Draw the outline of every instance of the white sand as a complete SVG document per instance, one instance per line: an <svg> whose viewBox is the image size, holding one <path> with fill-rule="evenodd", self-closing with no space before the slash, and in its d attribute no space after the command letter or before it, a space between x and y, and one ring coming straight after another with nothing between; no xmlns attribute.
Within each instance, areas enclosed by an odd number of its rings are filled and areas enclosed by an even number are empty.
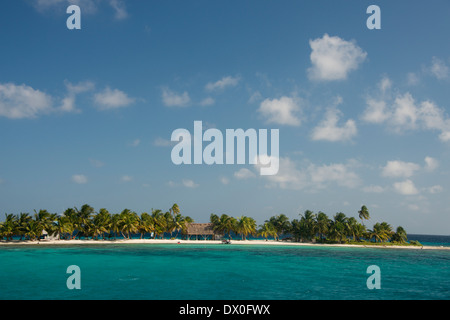
<svg viewBox="0 0 450 320"><path fill-rule="evenodd" d="M134 239L126 240L120 239L122 240L51 240L29 241L8 241L10 242L1 241L0 245L72 245L76 244L77 245L81 244L85 245L94 244L102 244L106 245L111 244L168 244L179 245L200 244L223 245L221 241L217 240L216 241L208 240L177 240L155 239ZM342 244L319 244L307 243L289 242L269 240L270 241L260 240L232 240L230 245L272 245L295 246L328 247L341 247L364 248L396 249L423 249L428 250L432 249L445 250L450 250L450 247L430 246L415 246L375 245L364 245Z"/></svg>

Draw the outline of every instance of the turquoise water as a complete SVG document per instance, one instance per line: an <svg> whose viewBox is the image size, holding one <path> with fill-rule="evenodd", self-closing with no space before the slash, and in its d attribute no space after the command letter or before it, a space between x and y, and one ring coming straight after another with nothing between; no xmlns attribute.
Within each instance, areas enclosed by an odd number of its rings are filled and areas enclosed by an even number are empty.
<svg viewBox="0 0 450 320"><path fill-rule="evenodd" d="M355 299L450 299L450 250L401 250L391 249L270 246L214 245L113 244L109 245L75 246L0 246L0 299L93 299L200 300L230 300ZM66 271L69 265L78 265L81 270L81 290L69 290L65 284L69 275ZM366 271L369 265L378 265L381 271L381 290L369 290L365 284L369 275Z"/></svg>

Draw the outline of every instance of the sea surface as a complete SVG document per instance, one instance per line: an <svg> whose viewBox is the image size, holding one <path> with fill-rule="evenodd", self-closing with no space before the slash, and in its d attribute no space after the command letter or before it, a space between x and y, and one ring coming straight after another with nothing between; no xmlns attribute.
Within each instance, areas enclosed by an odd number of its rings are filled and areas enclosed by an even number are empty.
<svg viewBox="0 0 450 320"><path fill-rule="evenodd" d="M65 245L0 246L0 299L26 300L31 299L81 299L120 300L136 299L155 300L249 300L368 299L446 299L450 299L450 250L423 250L298 246L241 245L203 244L193 244L143 244ZM367 284L368 274L366 269L373 264L380 268L380 289L368 289ZM66 271L71 264L80 267L80 290L67 288L67 279L72 275Z"/></svg>

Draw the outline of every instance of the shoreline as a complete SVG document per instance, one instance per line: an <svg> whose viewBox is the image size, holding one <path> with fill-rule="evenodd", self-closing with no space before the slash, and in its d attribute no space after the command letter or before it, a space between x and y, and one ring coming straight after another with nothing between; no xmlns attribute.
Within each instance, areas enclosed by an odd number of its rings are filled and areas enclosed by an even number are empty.
<svg viewBox="0 0 450 320"><path fill-rule="evenodd" d="M137 239L103 240L43 240L37 241L21 240L14 240L9 242L3 241L0 242L0 246L21 245L93 245L98 244L102 245L113 244L171 244L175 245L192 244L201 244L220 245L223 243L219 240L180 240L176 239L172 240L166 239ZM267 245L290 246L328 247L364 248L394 249L437 250L450 250L450 247L438 246L413 246L385 245L369 245L347 244L331 244L305 243L281 241L269 240L270 241L260 240L232 240L230 244L239 245Z"/></svg>

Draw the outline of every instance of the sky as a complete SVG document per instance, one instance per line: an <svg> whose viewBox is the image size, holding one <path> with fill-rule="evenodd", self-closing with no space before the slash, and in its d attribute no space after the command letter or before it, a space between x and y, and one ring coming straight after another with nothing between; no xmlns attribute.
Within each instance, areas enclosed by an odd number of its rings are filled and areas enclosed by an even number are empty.
<svg viewBox="0 0 450 320"><path fill-rule="evenodd" d="M0 5L0 214L27 212L42 209L59 213L70 207L81 207L84 203L116 213L128 208L139 213L158 209L167 210L176 202L183 213L198 222L208 222L211 213L253 217L260 224L272 216L283 213L293 220L306 210L324 211L330 218L339 211L356 218L362 205L368 206L371 218L366 224L370 229L374 222L386 221L394 227L403 226L408 233L449 235L450 217L450 114L450 43L446 37L450 32L450 3L445 0L423 1L349 1L187 0L150 1L136 0L5 0ZM202 121L204 130L214 127L224 133L227 129L279 129L279 173L271 176L261 176L258 167L252 164L196 165L175 165L172 161L172 132L182 127L193 133L195 121ZM72 15L65 10L74 3L81 9L81 29L68 29L66 21ZM374 4L380 7L381 29L369 29L367 8Z"/></svg>

